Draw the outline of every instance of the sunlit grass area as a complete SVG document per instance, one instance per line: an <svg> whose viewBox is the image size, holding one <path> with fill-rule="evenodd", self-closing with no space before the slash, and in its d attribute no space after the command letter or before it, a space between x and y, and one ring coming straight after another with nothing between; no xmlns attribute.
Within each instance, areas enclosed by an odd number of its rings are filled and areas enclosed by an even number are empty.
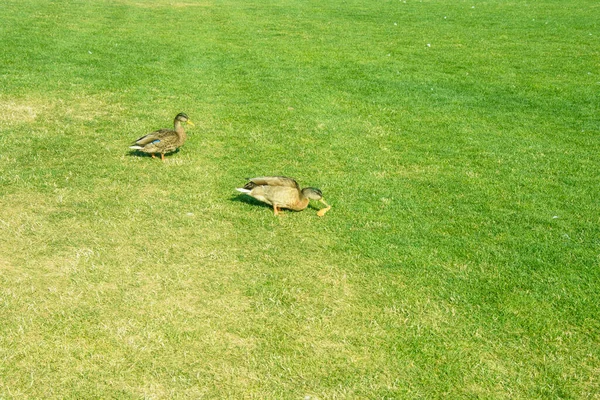
<svg viewBox="0 0 600 400"><path fill-rule="evenodd" d="M0 398L305 399L558 398L591 399L600 397L600 183L599 105L600 9L594 0L519 2L493 1L340 1L138 0L68 1L0 0ZM271 209L234 191L247 177L287 174L303 185L319 187L332 208L322 219L316 215L319 204L275 218ZM177 112L186 112L194 122L185 145L163 162L128 150L131 141L157 128L170 128Z"/></svg>

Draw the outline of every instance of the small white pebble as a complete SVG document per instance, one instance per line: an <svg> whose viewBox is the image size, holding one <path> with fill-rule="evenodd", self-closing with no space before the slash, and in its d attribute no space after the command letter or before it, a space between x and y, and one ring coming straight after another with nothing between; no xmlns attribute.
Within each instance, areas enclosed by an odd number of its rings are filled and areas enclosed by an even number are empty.
<svg viewBox="0 0 600 400"><path fill-rule="evenodd" d="M560 218L559 217L555 215L556 216L551 217L554 219Z"/></svg>
<svg viewBox="0 0 600 400"><path fill-rule="evenodd" d="M429 43L425 46L430 47L431 47L431 44Z"/></svg>

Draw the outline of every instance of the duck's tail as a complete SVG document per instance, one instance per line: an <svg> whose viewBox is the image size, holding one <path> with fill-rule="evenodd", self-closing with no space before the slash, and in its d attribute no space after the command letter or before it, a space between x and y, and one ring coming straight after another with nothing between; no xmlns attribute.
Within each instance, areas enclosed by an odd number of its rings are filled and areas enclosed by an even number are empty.
<svg viewBox="0 0 600 400"><path fill-rule="evenodd" d="M133 145L128 147L131 149L139 150L143 149L143 147L139 145Z"/></svg>
<svg viewBox="0 0 600 400"><path fill-rule="evenodd" d="M248 194L252 191L244 188L236 188L236 190L240 192L246 194Z"/></svg>

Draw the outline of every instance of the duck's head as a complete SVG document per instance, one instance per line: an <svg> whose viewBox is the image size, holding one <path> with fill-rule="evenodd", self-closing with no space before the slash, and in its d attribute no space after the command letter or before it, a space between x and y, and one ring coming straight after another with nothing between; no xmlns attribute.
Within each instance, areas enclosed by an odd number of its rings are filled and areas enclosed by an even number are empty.
<svg viewBox="0 0 600 400"><path fill-rule="evenodd" d="M312 187L309 187L302 189L302 194L306 197L312 200L321 200L323 196L321 190L317 188Z"/></svg>
<svg viewBox="0 0 600 400"><path fill-rule="evenodd" d="M330 205L326 203L323 197L322 193L320 189L311 187L307 187L307 188L302 189L302 192L303 196L309 199L313 200L317 200L325 205L327 207L318 211L317 215L320 217L324 216L325 214L331 207Z"/></svg>
<svg viewBox="0 0 600 400"><path fill-rule="evenodd" d="M194 126L194 124L185 113L179 113L175 118L175 120L180 122L190 124L190 125Z"/></svg>

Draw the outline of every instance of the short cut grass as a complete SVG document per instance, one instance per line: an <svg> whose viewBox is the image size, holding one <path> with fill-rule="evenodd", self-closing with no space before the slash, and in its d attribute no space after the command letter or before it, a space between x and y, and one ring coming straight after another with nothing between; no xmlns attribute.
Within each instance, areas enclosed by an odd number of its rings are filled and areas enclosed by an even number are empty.
<svg viewBox="0 0 600 400"><path fill-rule="evenodd" d="M123 0L77 1L1 0L0 11L0 398L98 398L371 399L402 398L593 399L600 394L600 238L599 8L595 0L557 1L282 0L269 2L232 0ZM294 175L302 187L319 186L332 208L323 219L316 216L317 205L276 218L270 209L235 192L247 176ZM173 115L183 110L194 122L185 145L163 162L128 152L129 142L151 131L171 126Z"/></svg>

